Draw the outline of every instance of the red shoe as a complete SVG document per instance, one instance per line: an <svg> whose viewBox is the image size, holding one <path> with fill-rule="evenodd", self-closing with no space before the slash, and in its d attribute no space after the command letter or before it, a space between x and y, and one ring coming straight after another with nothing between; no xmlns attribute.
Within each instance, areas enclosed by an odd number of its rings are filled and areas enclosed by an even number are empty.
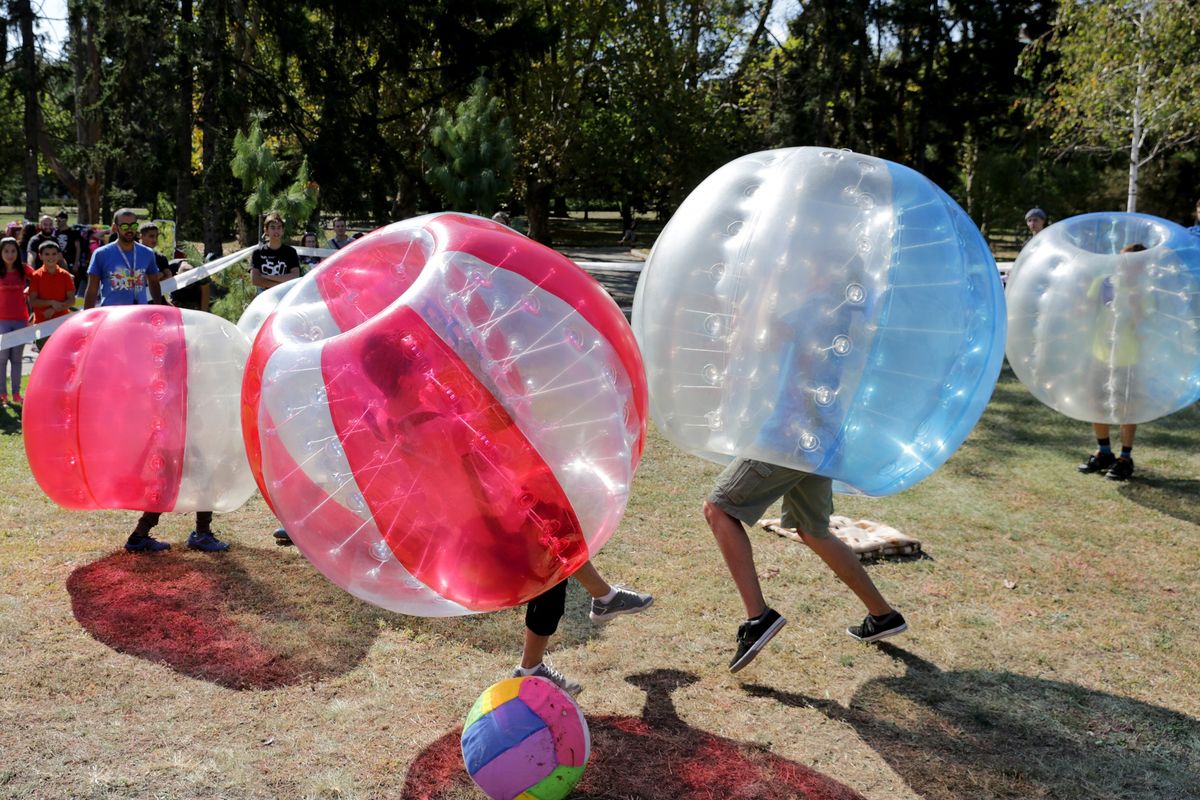
<svg viewBox="0 0 1200 800"><path fill-rule="evenodd" d="M23 399L22 395L18 394L14 394L12 398L12 403L15 405L23 405Z"/></svg>

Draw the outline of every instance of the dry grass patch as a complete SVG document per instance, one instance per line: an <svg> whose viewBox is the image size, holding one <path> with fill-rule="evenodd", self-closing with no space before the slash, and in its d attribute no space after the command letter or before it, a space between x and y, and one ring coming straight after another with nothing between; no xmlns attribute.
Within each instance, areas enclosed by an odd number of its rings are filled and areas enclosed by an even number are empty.
<svg viewBox="0 0 1200 800"><path fill-rule="evenodd" d="M652 437L622 529L597 560L607 577L656 594L652 611L598 628L586 620L586 597L572 583L567 614L551 655L558 666L587 686L580 700L595 734L596 754L576 797L691 800L710 797L1025 798L1187 797L1200 782L1200 623L1189 607L1196 594L1200 523L1200 412L1192 409L1139 430L1136 480L1122 485L1074 472L1090 445L1089 429L1041 407L1006 373L978 429L954 458L931 479L893 499L839 498L839 513L882 521L922 540L928 558L874 563L870 573L910 620L911 631L888 646L861 647L842 632L864 612L804 546L758 531L755 548L766 594L791 623L752 667L734 677L725 670L741 607L698 509L718 470ZM130 557L119 550L136 514L63 512L46 501L27 472L17 418L3 410L0 432L0 797L320 798L477 798L458 761L456 730L480 690L512 669L523 625L520 609L456 620L420 620L370 609L324 581L295 550L271 545L272 518L259 499L215 524L234 549L216 556L181 550L192 521L186 515L164 516L161 536L177 547L164 557Z"/></svg>

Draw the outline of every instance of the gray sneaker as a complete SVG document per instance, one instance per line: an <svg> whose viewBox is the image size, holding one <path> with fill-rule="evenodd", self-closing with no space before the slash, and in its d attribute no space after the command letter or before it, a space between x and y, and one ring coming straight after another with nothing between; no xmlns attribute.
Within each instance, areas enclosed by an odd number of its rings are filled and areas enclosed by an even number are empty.
<svg viewBox="0 0 1200 800"><path fill-rule="evenodd" d="M593 598L591 602L590 619L596 623L604 623L617 616L641 612L651 606L654 598L649 594L642 594L620 586L616 586L617 593L611 601L606 602Z"/></svg>
<svg viewBox="0 0 1200 800"><path fill-rule="evenodd" d="M519 666L513 670L512 677L540 677L551 681L564 691L573 697L578 695L583 689L582 685L568 678L544 661L533 670L532 674L526 675Z"/></svg>

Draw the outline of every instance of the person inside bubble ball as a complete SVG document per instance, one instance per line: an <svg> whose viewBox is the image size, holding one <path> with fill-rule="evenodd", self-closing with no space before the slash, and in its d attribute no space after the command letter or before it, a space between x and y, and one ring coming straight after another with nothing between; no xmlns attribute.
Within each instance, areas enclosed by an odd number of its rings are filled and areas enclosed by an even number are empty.
<svg viewBox="0 0 1200 800"><path fill-rule="evenodd" d="M1040 208L1036 207L1028 210L1025 216L1025 221L1031 238L1042 231L1048 225L1048 220L1046 212Z"/></svg>
<svg viewBox="0 0 1200 800"><path fill-rule="evenodd" d="M1129 372L1138 359L1137 325L1150 309L1135 301L1136 268L1131 259L1121 258L1114 276L1097 277L1089 288L1088 298L1099 303L1100 318L1093 343L1093 356L1099 361L1112 366L1118 373L1118 385L1127 385L1130 379ZM1097 450L1083 463L1078 466L1078 471L1085 474L1104 473L1109 480L1124 481L1133 476L1134 464L1131 454L1137 428L1137 424L1120 424L1121 453L1118 457L1112 453L1109 424L1093 422L1092 426L1097 442ZM1124 254L1146 251L1145 245L1134 243L1123 248L1120 252ZM1143 305L1149 298L1142 296Z"/></svg>
<svg viewBox="0 0 1200 800"><path fill-rule="evenodd" d="M885 600L852 550L829 531L829 518L833 511L831 479L754 459L737 458L724 470L703 506L703 512L741 597L748 618L738 628L736 651L729 664L729 672L737 672L749 664L786 623L786 619L766 604L754 562L752 545L744 525L754 525L773 502L783 499L782 526L795 529L803 541L863 603L869 613L861 624L846 629L848 634L859 641L872 642L901 633L908 628L904 617Z"/></svg>

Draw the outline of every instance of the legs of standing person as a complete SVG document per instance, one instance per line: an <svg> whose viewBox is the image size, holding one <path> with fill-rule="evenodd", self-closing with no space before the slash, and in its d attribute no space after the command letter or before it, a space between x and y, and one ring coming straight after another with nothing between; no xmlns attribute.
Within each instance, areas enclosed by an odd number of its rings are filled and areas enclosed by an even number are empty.
<svg viewBox="0 0 1200 800"><path fill-rule="evenodd" d="M161 514L157 512L144 512L137 522L134 530L129 537L125 545L125 549L130 552L157 552L169 549L171 544L153 538L150 533L160 520Z"/></svg>
<svg viewBox="0 0 1200 800"><path fill-rule="evenodd" d="M196 516L196 526L194 531L190 534L187 545L190 549L208 552L223 552L229 548L228 544L219 540L211 531L213 512L209 511L197 511Z"/></svg>
<svg viewBox="0 0 1200 800"><path fill-rule="evenodd" d="M1120 427L1121 453L1108 471L1107 478L1111 480L1122 481L1132 477L1134 470L1134 462L1132 458L1132 450L1137 428L1136 424L1122 424Z"/></svg>
<svg viewBox="0 0 1200 800"><path fill-rule="evenodd" d="M11 379L11 390L12 398L15 403L21 403L21 382L23 366L22 361L25 346L21 345L0 350L0 403L8 402L10 389L5 386L5 379ZM11 332L25 327L25 323L17 320L2 320L0 324L0 334Z"/></svg>
<svg viewBox="0 0 1200 800"><path fill-rule="evenodd" d="M1097 449L1086 461L1078 466L1078 471L1087 474L1099 472L1107 472L1113 465L1116 459L1111 448L1111 444L1109 426L1104 423L1092 423L1093 431L1097 441Z"/></svg>
<svg viewBox="0 0 1200 800"><path fill-rule="evenodd" d="M128 552L157 552L169 549L171 544L154 539L150 534L161 518L161 512L143 512L125 546ZM188 548L208 552L221 552L228 549L229 545L217 539L211 532L212 511L198 511L196 515L196 528L188 538Z"/></svg>
<svg viewBox="0 0 1200 800"><path fill-rule="evenodd" d="M1104 423L1093 423L1093 430L1097 440L1097 451L1078 467L1079 471L1085 473L1104 472L1109 479L1120 481L1125 480L1132 476L1134 469L1132 450L1137 428L1137 424L1121 424L1119 428L1121 444L1121 451L1119 456L1112 452L1109 425Z"/></svg>

